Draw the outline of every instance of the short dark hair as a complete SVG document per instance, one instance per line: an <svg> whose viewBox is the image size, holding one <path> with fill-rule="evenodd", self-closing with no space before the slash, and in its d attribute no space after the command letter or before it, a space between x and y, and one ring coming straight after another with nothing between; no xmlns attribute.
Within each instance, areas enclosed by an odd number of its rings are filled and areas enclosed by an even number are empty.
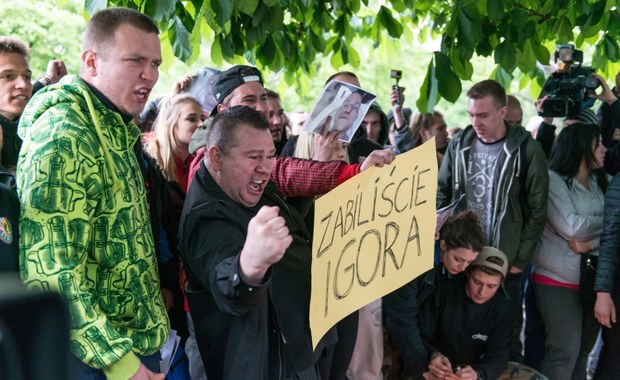
<svg viewBox="0 0 620 380"><path fill-rule="evenodd" d="M15 53L21 55L29 62L30 56L30 52L28 47L25 42L15 37L7 36L0 36L0 54L7 53Z"/></svg>
<svg viewBox="0 0 620 380"><path fill-rule="evenodd" d="M521 106L520 102L517 97L516 97L513 95L507 95L507 103L506 105L511 108L521 108Z"/></svg>
<svg viewBox="0 0 620 380"><path fill-rule="evenodd" d="M280 100L281 99L279 93L270 89L265 88L266 93L269 99L275 99Z"/></svg>
<svg viewBox="0 0 620 380"><path fill-rule="evenodd" d="M90 19L86 27L83 40L83 50L98 48L103 46L113 39L116 31L121 25L127 24L145 32L159 34L159 29L152 19L136 10L128 8L116 7L100 10Z"/></svg>
<svg viewBox="0 0 620 380"><path fill-rule="evenodd" d="M354 78L359 81L359 79L355 73L348 71L340 71L330 76L325 83L326 85L336 77L341 75L344 76L349 76Z"/></svg>
<svg viewBox="0 0 620 380"><path fill-rule="evenodd" d="M227 109L217 114L214 118L208 130L207 137L207 150L211 147L215 146L225 153L229 152L236 142L236 132L242 125L247 125L259 130L268 130L268 122L262 113L246 106L238 105Z"/></svg>
<svg viewBox="0 0 620 380"><path fill-rule="evenodd" d="M473 85L467 93L467 96L471 99L480 99L489 96L493 97L496 101L496 103L502 107L507 106L507 97L505 89L498 82L494 80L488 79L490 80L484 80Z"/></svg>

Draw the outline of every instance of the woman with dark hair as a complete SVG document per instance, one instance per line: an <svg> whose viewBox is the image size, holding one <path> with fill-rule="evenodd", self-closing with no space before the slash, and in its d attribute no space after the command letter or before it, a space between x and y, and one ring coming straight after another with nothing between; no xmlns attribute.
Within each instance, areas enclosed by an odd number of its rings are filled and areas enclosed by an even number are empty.
<svg viewBox="0 0 620 380"><path fill-rule="evenodd" d="M443 116L439 111L435 111L432 113L417 113L415 117L412 120L410 126L412 130L413 138L413 148L418 147L435 136L435 141L438 163L440 166L449 141L447 129L447 125Z"/></svg>
<svg viewBox="0 0 620 380"><path fill-rule="evenodd" d="M426 371L429 358L429 353L422 341L418 324L418 317L419 305L434 292L440 282L460 276L477 257L484 245L484 235L479 222L478 214L473 211L464 211L451 217L442 227L439 236L439 251L435 258L435 264L433 268L399 289L383 298L383 304L386 323L390 334L402 358L406 375L413 375L414 379Z"/></svg>
<svg viewBox="0 0 620 380"><path fill-rule="evenodd" d="M552 380L585 379L587 358L596 340L599 327L593 315L594 295L592 284L587 285L586 278L595 276L594 265L598 254L599 240L603 223L604 197L608 183L607 176L602 168L606 149L602 144L599 130L596 125L578 123L565 127L560 133L549 158L549 189L546 225L533 258L534 267L532 278L536 299L546 330L545 351L541 371Z"/></svg>

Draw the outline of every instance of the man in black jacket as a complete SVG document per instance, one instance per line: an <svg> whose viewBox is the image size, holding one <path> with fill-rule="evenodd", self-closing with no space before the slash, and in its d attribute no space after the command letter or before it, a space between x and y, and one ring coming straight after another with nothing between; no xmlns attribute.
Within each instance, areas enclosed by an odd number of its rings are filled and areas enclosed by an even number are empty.
<svg viewBox="0 0 620 380"><path fill-rule="evenodd" d="M313 352L309 326L310 275L311 263L310 235L301 217L280 199L270 179L274 161L275 149L266 119L258 112L246 106L235 106L219 113L214 119L208 132L206 157L190 185L181 219L180 232L181 252L189 283L187 297L208 379L318 379L316 363L323 348L335 342L335 334L328 333Z"/></svg>
<svg viewBox="0 0 620 380"><path fill-rule="evenodd" d="M429 349L431 358L425 378L430 379L497 379L507 366L512 332L512 316L508 299L499 290L503 280L508 272L508 261L503 252L491 247L484 247L476 259L469 268L466 279L456 279L439 283L439 287L432 296L422 303L420 313L420 324L422 336Z"/></svg>

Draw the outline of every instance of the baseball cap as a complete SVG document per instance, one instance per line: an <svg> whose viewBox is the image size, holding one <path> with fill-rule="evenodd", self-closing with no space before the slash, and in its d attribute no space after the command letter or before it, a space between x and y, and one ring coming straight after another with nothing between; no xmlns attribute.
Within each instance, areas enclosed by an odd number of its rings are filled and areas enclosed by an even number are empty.
<svg viewBox="0 0 620 380"><path fill-rule="evenodd" d="M217 113L217 106L231 93L238 87L244 83L256 81L263 84L262 76L260 72L257 68L245 65L237 65L217 74L216 78L213 84L212 92L215 100L215 104L210 112L211 116Z"/></svg>
<svg viewBox="0 0 620 380"><path fill-rule="evenodd" d="M503 278L505 278L508 272L508 261L506 255L501 251L495 248L489 246L485 246L474 261L470 265L471 267L478 266L482 266L491 269L495 270L501 273ZM495 262L492 258L499 259L496 261L501 261L501 265Z"/></svg>

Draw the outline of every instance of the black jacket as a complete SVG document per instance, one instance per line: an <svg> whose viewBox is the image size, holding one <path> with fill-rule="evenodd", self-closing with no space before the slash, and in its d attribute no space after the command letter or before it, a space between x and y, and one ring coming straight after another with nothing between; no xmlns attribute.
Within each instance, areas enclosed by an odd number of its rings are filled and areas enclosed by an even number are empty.
<svg viewBox="0 0 620 380"><path fill-rule="evenodd" d="M491 299L482 304L476 304L465 294L466 279L457 279L450 281L442 281L437 289L420 307L420 325L423 338L431 353L439 352L446 356L453 365L470 365L478 374L478 379L483 380L497 379L507 366L511 339L514 322L509 301L500 288Z"/></svg>
<svg viewBox="0 0 620 380"><path fill-rule="evenodd" d="M599 255L594 290L598 292L604 292L611 293L618 278L618 265L620 261L620 174L616 174L608 186L605 198L605 203L603 227L600 237Z"/></svg>
<svg viewBox="0 0 620 380"><path fill-rule="evenodd" d="M309 320L311 254L309 234L301 218L280 199L271 183L256 207L246 208L233 201L224 193L202 163L188 191L181 219L180 232L181 253L189 282L187 297L208 379L274 379L285 378L315 365L322 348L335 342L335 332L328 333L319 344L316 351L312 350ZM239 256L245 242L249 222L263 205L279 206L293 240L282 259L271 267L262 285L253 287L241 280L239 269Z"/></svg>
<svg viewBox="0 0 620 380"><path fill-rule="evenodd" d="M620 145L617 141L612 139L615 129L620 129L620 101L617 100L610 105L604 102L600 106L597 113L597 117L598 123L601 129L601 133L603 145L608 149L605 156L605 168L609 175L614 175L620 171Z"/></svg>
<svg viewBox="0 0 620 380"><path fill-rule="evenodd" d="M17 127L19 119L14 120L10 120L1 115L0 116L0 124L2 128L3 140L3 144L1 152L1 161L3 166L9 168L16 166L19 153L22 143L22 141L17 134Z"/></svg>
<svg viewBox="0 0 620 380"><path fill-rule="evenodd" d="M15 178L12 174L0 166L0 273L5 272L12 272L16 273L20 270L18 261L19 257L19 235L18 224L20 205L17 194Z"/></svg>
<svg viewBox="0 0 620 380"><path fill-rule="evenodd" d="M10 120L0 114L0 124L2 128L3 140L3 144L0 161L5 168L13 168L16 166L22 143L21 139L17 134L17 128L19 121L19 116L13 120ZM33 84L33 90L32 95L44 87L42 83L36 80Z"/></svg>
<svg viewBox="0 0 620 380"><path fill-rule="evenodd" d="M411 375L416 378L426 371L430 353L424 344L421 338L418 317L420 304L432 295L439 283L449 279L447 273L442 265L429 270L397 290L383 297L384 314L387 327L402 357L406 374ZM458 278L463 277L459 274Z"/></svg>

